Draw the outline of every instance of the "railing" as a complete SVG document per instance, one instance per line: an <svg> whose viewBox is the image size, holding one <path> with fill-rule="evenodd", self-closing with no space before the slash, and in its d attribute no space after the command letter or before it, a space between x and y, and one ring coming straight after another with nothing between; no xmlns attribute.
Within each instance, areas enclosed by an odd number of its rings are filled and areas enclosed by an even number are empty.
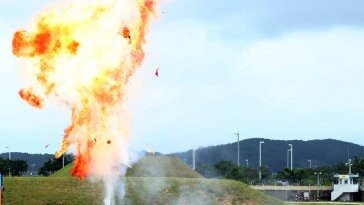
<svg viewBox="0 0 364 205"><path fill-rule="evenodd" d="M253 188L257 190L272 190L272 191L276 190L280 190L285 191L285 190L290 191L294 190L299 191L321 190L324 191L329 190L333 190L333 187L331 186L270 186L261 185L257 186L250 186Z"/></svg>

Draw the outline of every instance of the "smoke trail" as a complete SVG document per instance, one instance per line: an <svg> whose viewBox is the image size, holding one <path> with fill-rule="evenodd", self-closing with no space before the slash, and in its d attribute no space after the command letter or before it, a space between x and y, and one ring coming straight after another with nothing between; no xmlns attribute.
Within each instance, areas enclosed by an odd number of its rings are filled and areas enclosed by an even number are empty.
<svg viewBox="0 0 364 205"><path fill-rule="evenodd" d="M76 1L63 1L38 14L27 30L19 30L14 34L13 43L13 54L22 59L24 66L22 70L25 80L26 88L19 91L19 96L33 106L42 109L50 100L54 100L71 109L71 124L65 130L61 149L55 154L58 158L67 151L70 145L76 149L76 159L71 172L73 176L80 178L90 177L103 180L107 191L105 201L112 200L115 187L113 183L120 175L125 173L126 168L129 164L128 147L128 122L123 104L125 97L126 87L130 77L142 63L145 54L143 48L147 31L151 17L156 11L156 0L80 0Z"/></svg>

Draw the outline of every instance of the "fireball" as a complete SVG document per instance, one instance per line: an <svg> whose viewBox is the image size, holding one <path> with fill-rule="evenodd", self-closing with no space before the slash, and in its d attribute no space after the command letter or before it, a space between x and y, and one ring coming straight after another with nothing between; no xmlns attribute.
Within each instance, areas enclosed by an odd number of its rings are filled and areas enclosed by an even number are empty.
<svg viewBox="0 0 364 205"><path fill-rule="evenodd" d="M145 55L143 48L148 26L156 11L157 0L75 0L61 2L45 10L37 15L27 28L15 32L13 40L13 54L21 59L25 88L19 91L20 97L34 107L41 109L50 101L55 101L62 106L67 106L71 111L71 123L65 130L61 148L55 155L60 158L71 146L75 148L76 159L71 174L81 179L91 176L101 179L129 165L128 146L128 140L129 136L127 123L122 120L125 111L124 107L126 88L130 78L142 63Z"/></svg>

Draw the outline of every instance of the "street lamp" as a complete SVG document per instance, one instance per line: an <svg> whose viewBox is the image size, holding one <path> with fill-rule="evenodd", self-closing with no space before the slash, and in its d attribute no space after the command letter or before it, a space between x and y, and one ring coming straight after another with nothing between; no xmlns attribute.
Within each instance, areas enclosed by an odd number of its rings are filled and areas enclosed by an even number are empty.
<svg viewBox="0 0 364 205"><path fill-rule="evenodd" d="M289 155L290 149L288 149L287 152L287 166L285 167L289 168Z"/></svg>
<svg viewBox="0 0 364 205"><path fill-rule="evenodd" d="M240 155L239 151L240 153L239 142L239 131L236 133L232 133L236 135L237 135L237 164L239 168L240 166Z"/></svg>
<svg viewBox="0 0 364 205"><path fill-rule="evenodd" d="M265 141L260 141L259 146L259 179L260 181L262 176L260 175L262 175L261 172L261 147L264 142Z"/></svg>
<svg viewBox="0 0 364 205"><path fill-rule="evenodd" d="M291 156L291 170L293 170L293 148L292 144L289 144L290 148Z"/></svg>
<svg viewBox="0 0 364 205"><path fill-rule="evenodd" d="M248 169L249 165L249 160L247 159L245 159L246 162L246 166Z"/></svg>
<svg viewBox="0 0 364 205"><path fill-rule="evenodd" d="M320 175L323 173L319 172L314 172L315 175L317 175L317 200L319 200L319 194L320 180Z"/></svg>
<svg viewBox="0 0 364 205"><path fill-rule="evenodd" d="M308 160L309 164L309 168L311 169L312 168L311 164L311 160Z"/></svg>

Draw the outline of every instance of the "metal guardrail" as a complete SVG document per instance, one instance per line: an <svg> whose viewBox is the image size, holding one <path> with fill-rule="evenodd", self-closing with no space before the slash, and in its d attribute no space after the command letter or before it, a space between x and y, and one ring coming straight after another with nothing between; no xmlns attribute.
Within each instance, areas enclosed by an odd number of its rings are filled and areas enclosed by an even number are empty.
<svg viewBox="0 0 364 205"><path fill-rule="evenodd" d="M308 191L317 190L328 191L332 191L334 187L330 186L274 186L256 185L254 186L250 186L254 189L262 191L273 191L277 190L282 191Z"/></svg>

